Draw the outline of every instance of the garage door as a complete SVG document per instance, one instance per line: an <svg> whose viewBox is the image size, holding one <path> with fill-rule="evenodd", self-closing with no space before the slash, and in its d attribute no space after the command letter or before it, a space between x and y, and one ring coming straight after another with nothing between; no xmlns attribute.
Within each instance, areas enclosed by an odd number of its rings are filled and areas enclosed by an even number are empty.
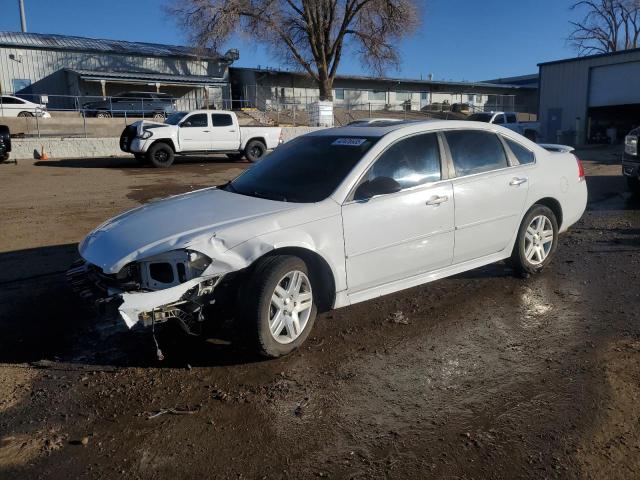
<svg viewBox="0 0 640 480"><path fill-rule="evenodd" d="M620 64L597 67L592 68L591 73L589 99L589 107L595 107L634 104L640 104L640 87L638 79L640 79L640 62L629 62Z"/></svg>

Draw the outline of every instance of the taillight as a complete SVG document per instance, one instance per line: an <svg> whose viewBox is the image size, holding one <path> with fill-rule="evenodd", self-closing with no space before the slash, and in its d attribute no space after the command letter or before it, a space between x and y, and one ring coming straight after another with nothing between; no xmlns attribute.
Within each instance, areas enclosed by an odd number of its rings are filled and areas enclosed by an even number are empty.
<svg viewBox="0 0 640 480"><path fill-rule="evenodd" d="M574 156L576 159L578 166L578 172L579 180L582 181L585 179L585 174L583 165L581 160L575 155Z"/></svg>

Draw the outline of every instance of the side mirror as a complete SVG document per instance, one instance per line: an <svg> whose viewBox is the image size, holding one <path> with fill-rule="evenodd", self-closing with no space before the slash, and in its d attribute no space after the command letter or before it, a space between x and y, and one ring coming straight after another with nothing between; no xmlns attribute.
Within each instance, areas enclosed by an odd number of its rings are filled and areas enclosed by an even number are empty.
<svg viewBox="0 0 640 480"><path fill-rule="evenodd" d="M367 181L361 184L356 190L354 197L355 200L364 200L377 195L381 195L393 193L400 191L402 188L400 184L395 180L393 178L381 176L382 177L377 177L370 181Z"/></svg>

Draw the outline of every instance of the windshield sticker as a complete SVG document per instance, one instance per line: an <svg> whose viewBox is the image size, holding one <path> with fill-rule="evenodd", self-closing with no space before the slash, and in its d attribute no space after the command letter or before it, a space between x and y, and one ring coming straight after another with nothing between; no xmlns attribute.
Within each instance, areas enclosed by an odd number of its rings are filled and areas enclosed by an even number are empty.
<svg viewBox="0 0 640 480"><path fill-rule="evenodd" d="M360 146L367 141L363 138L338 138L330 145L341 146L351 146L356 147Z"/></svg>

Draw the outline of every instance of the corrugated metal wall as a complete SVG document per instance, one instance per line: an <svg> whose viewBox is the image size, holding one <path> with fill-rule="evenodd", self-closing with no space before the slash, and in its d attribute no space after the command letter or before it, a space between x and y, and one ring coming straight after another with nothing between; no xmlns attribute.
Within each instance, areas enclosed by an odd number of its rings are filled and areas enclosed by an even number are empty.
<svg viewBox="0 0 640 480"><path fill-rule="evenodd" d="M640 51L630 51L630 52L607 56L577 58L571 61L540 65L540 91L539 116L543 135L545 140L554 142L558 139L556 130L569 131L575 131L578 125L578 144L585 143L587 126L587 119L591 69L598 66L640 61ZM640 89L640 79L629 78L628 82L635 82Z"/></svg>
<svg viewBox="0 0 640 480"><path fill-rule="evenodd" d="M133 55L107 54L63 51L55 50L11 48L0 47L0 90L5 93L13 92L13 80L29 80L31 84L31 93L42 93L66 95L84 94L73 90L74 85L83 88L68 79L63 70L69 68L88 70L116 72L140 72L179 75L196 75L221 77L228 81L228 72L226 65L212 61L174 58L168 57L149 57Z"/></svg>

